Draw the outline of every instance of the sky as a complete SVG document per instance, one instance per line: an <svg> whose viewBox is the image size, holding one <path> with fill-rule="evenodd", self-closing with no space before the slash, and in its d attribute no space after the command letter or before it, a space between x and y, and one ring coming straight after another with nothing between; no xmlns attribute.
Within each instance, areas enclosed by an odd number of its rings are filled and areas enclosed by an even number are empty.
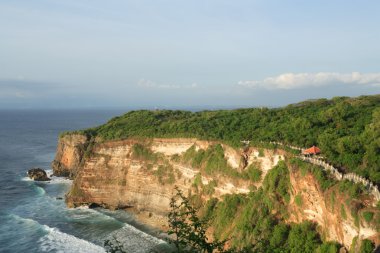
<svg viewBox="0 0 380 253"><path fill-rule="evenodd" d="M308 99L380 94L380 0L326 0L311 1L299 0L265 0L259 1L227 0L107 0L1 0L0 5L0 109L111 108L227 108L263 106L276 107Z"/></svg>

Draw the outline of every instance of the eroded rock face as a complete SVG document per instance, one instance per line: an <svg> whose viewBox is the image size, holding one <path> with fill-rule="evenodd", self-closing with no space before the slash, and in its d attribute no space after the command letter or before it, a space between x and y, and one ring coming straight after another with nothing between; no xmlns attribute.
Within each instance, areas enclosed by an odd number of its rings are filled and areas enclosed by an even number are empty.
<svg viewBox="0 0 380 253"><path fill-rule="evenodd" d="M344 194L340 193L336 186L323 191L317 181L312 174L302 175L298 169L290 169L290 178L292 189L292 196L288 208L290 216L287 222L294 222L298 223L307 220L314 222L319 225L321 234L323 234L328 241L337 241L343 245L348 249L350 249L352 241L355 237L361 239L370 239L378 245L380 241L379 234L374 227L367 223L362 218L360 221L355 219L355 217L350 210L350 206L347 205L347 198ZM371 208L371 200L367 203L363 202L361 204L368 205L362 207ZM296 203L295 196L301 200ZM344 208L345 215L342 214Z"/></svg>
<svg viewBox="0 0 380 253"><path fill-rule="evenodd" d="M149 170L145 161L132 158L132 146L138 142L131 140L121 141L108 142L96 145L90 157L85 160L74 182L73 188L68 197L68 204L74 206L80 205L83 203L96 203L107 206L111 208L117 208L117 206L129 206L137 208L140 210L149 210L158 213L164 213L168 210L170 198L172 195L175 184L186 193L192 186L193 180L199 170L187 165L175 162L170 162L176 174L175 182L173 184L160 182L155 173L158 169L156 165ZM162 139L156 139L150 145L152 150L167 157L167 160L170 161L171 156L183 153L193 145L199 146L197 140L180 140L176 141L172 139L166 142ZM220 188L236 188L232 182L226 182L225 186L221 183ZM241 187L248 193L248 185ZM204 183L212 179L203 178ZM206 143L202 142L200 144L204 148Z"/></svg>
<svg viewBox="0 0 380 253"><path fill-rule="evenodd" d="M180 156L194 145L196 150L205 149L216 142L201 141L194 139L150 139L144 143L153 153L163 156L174 172L174 181L170 183L159 180L159 165L153 162L149 163L143 159L133 157L133 145L141 141L133 140L111 141L94 143L90 151L85 154L89 141L85 136L77 135L68 135L60 139L53 167L55 175L72 176L74 180L72 187L66 198L66 202L69 207L74 207L82 205L99 206L112 209L129 208L137 212L139 218L146 223L165 230L167 223L166 215L169 209L169 202L176 186L186 194L194 191L194 180L200 170L173 158ZM290 216L288 222L301 222L307 220L315 222L320 226L323 235L329 240L337 241L349 248L352 240L356 235L360 238L368 238L379 244L378 233L366 223L361 223L357 226L353 217L349 215L347 219L343 219L340 214L341 204L337 201L335 208L329 205L330 197L321 190L317 182L311 175L301 176L298 170L292 170L290 174L292 197L288 207ZM226 160L233 169L240 171L254 163L262 169L262 180L254 183L257 188L261 186L264 177L279 161L285 159L286 151L278 150L261 150L253 148L238 150L223 144ZM224 194L243 193L248 193L252 185L252 181L221 176L209 176L202 174L201 181L204 186L215 180L219 181L209 197L222 198ZM298 206L294 200L298 194L302 200L302 206Z"/></svg>
<svg viewBox="0 0 380 253"><path fill-rule="evenodd" d="M50 179L47 175L47 174L44 169L38 168L33 168L29 170L28 169L28 174L29 178L33 179L35 181L49 181Z"/></svg>
<svg viewBox="0 0 380 253"><path fill-rule="evenodd" d="M65 137L59 144L57 157L54 163L56 172L62 167L64 172L74 174L74 181L71 189L66 198L68 206L73 207L83 205L97 205L111 209L130 208L140 213L145 212L154 214L149 220L157 219L157 216L165 217L168 211L170 199L173 194L175 186L179 187L186 194L193 190L194 179L199 172L199 168L194 168L172 158L177 155L181 155L194 145L197 150L205 149L216 143L191 139L152 139L143 144L148 145L151 151L165 158L165 163L173 168L174 182L161 182L159 174L159 164L151 163L150 165L142 159L133 158L132 146L139 142L135 140L111 141L94 144L90 154L82 160L77 156L81 153L80 149L86 139L74 139ZM246 179L234 179L221 176L214 178L210 176L202 175L201 181L205 185L214 180L219 181L214 190L213 197L221 198L224 194L239 193L248 193L251 183ZM240 156L240 151L229 148L224 157L233 169L239 170ZM157 220L164 221L159 227L166 222L166 218ZM273 164L268 157L266 163Z"/></svg>
<svg viewBox="0 0 380 253"><path fill-rule="evenodd" d="M87 137L83 135L75 134L69 134L71 135L66 135L60 138L58 144L55 158L51 165L53 169L53 175L55 176L68 177L73 178L81 165L81 163L84 158L84 154L89 143Z"/></svg>

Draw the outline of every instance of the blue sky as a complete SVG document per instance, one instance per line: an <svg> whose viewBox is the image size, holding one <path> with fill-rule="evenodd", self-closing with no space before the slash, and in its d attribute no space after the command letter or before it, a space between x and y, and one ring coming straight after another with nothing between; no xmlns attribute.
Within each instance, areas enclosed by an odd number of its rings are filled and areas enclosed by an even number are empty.
<svg viewBox="0 0 380 253"><path fill-rule="evenodd" d="M107 108L111 107L140 108L183 108L196 106L207 107L278 106L311 98L347 95L380 94L380 14L380 1L337 1L333 0L305 1L253 1L195 0L191 1L173 0L135 1L63 0L2 0L0 6L0 108Z"/></svg>

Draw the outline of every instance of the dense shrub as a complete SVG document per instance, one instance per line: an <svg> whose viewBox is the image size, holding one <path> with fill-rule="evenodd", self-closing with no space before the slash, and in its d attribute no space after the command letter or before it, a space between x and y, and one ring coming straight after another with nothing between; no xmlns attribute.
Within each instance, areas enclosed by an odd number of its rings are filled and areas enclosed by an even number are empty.
<svg viewBox="0 0 380 253"><path fill-rule="evenodd" d="M341 246L341 245L337 244L339 243L333 242L328 242L324 243L317 248L316 253L338 253Z"/></svg>
<svg viewBox="0 0 380 253"><path fill-rule="evenodd" d="M298 195L296 195L294 199L297 206L301 207L303 202L302 201L302 197L299 193Z"/></svg>
<svg viewBox="0 0 380 253"><path fill-rule="evenodd" d="M142 160L154 162L156 162L158 157L157 156L156 154L152 152L149 148L145 147L143 144L137 143L132 146L132 158Z"/></svg>
<svg viewBox="0 0 380 253"><path fill-rule="evenodd" d="M374 244L370 240L366 239L361 242L360 251L360 253L373 253L375 248Z"/></svg>
<svg viewBox="0 0 380 253"><path fill-rule="evenodd" d="M369 211L365 211L364 213L363 211L363 216L366 222L369 223L372 221L374 214L374 213Z"/></svg>
<svg viewBox="0 0 380 253"><path fill-rule="evenodd" d="M224 156L224 151L222 145L218 144L209 147L206 150L200 149L197 151L194 146L190 147L182 156L182 160L186 163L192 166L192 167L201 169L205 174L210 175L223 174L235 178L244 178L243 174L240 173L231 167L227 162Z"/></svg>
<svg viewBox="0 0 380 253"><path fill-rule="evenodd" d="M354 172L370 179L376 183L380 183L380 153L380 95L374 96L364 96L356 98L338 97L331 100L322 99L302 102L284 107L271 109L262 108L193 112L183 111L158 110L154 111L145 110L137 111L131 111L121 116L113 118L107 123L98 127L77 132L91 136L100 137L105 140L131 138L172 137L192 137L209 140L221 140L232 145L241 146L240 140L250 140L256 142L273 140L304 147L316 144L320 147L324 156L337 166L343 166L349 171Z"/></svg>
<svg viewBox="0 0 380 253"><path fill-rule="evenodd" d="M274 194L281 199L286 202L289 202L290 198L289 189L290 185L289 172L287 167L284 161L280 161L279 163L268 172L265 178L263 183L263 187L266 192Z"/></svg>
<svg viewBox="0 0 380 253"><path fill-rule="evenodd" d="M358 198L361 194L365 192L365 189L363 185L361 184L355 183L350 181L346 179L347 180L343 180L338 183L339 189L339 190L341 193L345 193L351 198Z"/></svg>
<svg viewBox="0 0 380 253"><path fill-rule="evenodd" d="M257 166L258 165L254 163L250 165L249 165L247 169L244 172L242 176L242 177L247 178L254 182L259 182L261 180L262 176L262 170Z"/></svg>

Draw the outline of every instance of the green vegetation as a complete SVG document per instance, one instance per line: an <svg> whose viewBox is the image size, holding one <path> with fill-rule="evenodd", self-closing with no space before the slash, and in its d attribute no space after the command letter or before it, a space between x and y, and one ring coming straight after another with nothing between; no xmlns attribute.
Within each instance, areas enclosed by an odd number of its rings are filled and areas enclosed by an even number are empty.
<svg viewBox="0 0 380 253"><path fill-rule="evenodd" d="M196 152L195 146L190 147L182 156L182 161L190 165L195 168L198 168L207 175L214 175L221 174L235 178L242 178L243 175L228 165L227 161L224 156L224 151L222 145L218 144L210 146L207 150L200 149Z"/></svg>
<svg viewBox="0 0 380 253"><path fill-rule="evenodd" d="M221 241L215 240L211 243L206 236L206 230L208 225L207 220L198 218L198 210L191 205L188 199L183 195L181 191L176 188L177 192L171 199L170 206L171 209L168 215L169 227L168 234L174 236L168 241L174 245L176 250L171 252L187 252L212 253L216 251L225 253L224 248L225 241Z"/></svg>
<svg viewBox="0 0 380 253"><path fill-rule="evenodd" d="M349 200L348 205L350 207L350 211L351 215L354 219L354 223L357 228L359 228L360 224L359 210L363 207L362 204L363 203L357 202L356 203Z"/></svg>
<svg viewBox="0 0 380 253"><path fill-rule="evenodd" d="M361 242L360 251L358 252L363 253L373 253L375 248L374 244L370 240L366 239Z"/></svg>
<svg viewBox="0 0 380 253"><path fill-rule="evenodd" d="M214 189L218 184L216 180L214 180L210 181L207 185L203 185L203 193L207 195L212 195L215 191L215 189Z"/></svg>
<svg viewBox="0 0 380 253"><path fill-rule="evenodd" d="M305 222L300 224L285 224L286 213L286 204L290 195L290 185L289 172L285 162L281 162L269 171L264 181L263 186L252 192L247 195L241 194L237 194L225 195L221 201L214 199L210 199L202 208L200 212L205 219L209 220L214 232L214 238L221 241L229 239L229 242L234 252L283 252L289 253L308 252L338 252L339 244L332 242L323 242L316 230L315 224L309 222ZM302 205L301 195L297 195L299 199L295 201Z"/></svg>
<svg viewBox="0 0 380 253"><path fill-rule="evenodd" d="M173 184L175 181L174 169L173 168L170 164L162 164L164 165L159 165L158 168L154 173L158 178L159 182L162 184Z"/></svg>
<svg viewBox="0 0 380 253"><path fill-rule="evenodd" d="M368 223L370 223L372 221L374 214L374 213L369 211L365 211L364 213L363 211L363 216L365 221Z"/></svg>
<svg viewBox="0 0 380 253"><path fill-rule="evenodd" d="M132 151L131 158L144 161L146 164L146 169L152 172L158 179L161 184L175 184L175 171L173 167L162 155L155 153L150 149L143 144L139 143L135 143L132 147ZM177 177L179 178L181 175L179 171L177 171ZM154 165L157 165L157 169L153 170Z"/></svg>
<svg viewBox="0 0 380 253"><path fill-rule="evenodd" d="M147 148L143 145L139 143L137 143L132 146L132 158L146 161L156 162L158 158L158 156L149 149Z"/></svg>
<svg viewBox="0 0 380 253"><path fill-rule="evenodd" d="M263 187L266 192L270 194L274 194L275 195L277 200L281 200L286 202L287 203L288 203L290 199L289 188L290 186L289 171L284 161L280 161L277 165L268 172L265 178L263 183Z"/></svg>
<svg viewBox="0 0 380 253"><path fill-rule="evenodd" d="M342 203L341 205L341 209L340 210L342 218L345 220L347 219L347 214L345 208L345 207Z"/></svg>
<svg viewBox="0 0 380 253"><path fill-rule="evenodd" d="M288 253L295 252L338 252L339 244L331 242L323 243L317 232L314 223L306 222L299 224L286 224L283 220L278 218L278 214L275 209L271 209L272 202L276 200L270 198L267 193L261 188L255 192L251 192L248 196L242 195L226 195L223 200L219 202L215 199L208 201L202 211L205 217L210 220L210 224L214 230L214 237L220 240L230 239L230 244L233 251L240 252L284 252Z"/></svg>
<svg viewBox="0 0 380 253"><path fill-rule="evenodd" d="M195 176L193 184L196 188L201 187L202 187L203 183L202 185L202 177L200 173L199 173Z"/></svg>
<svg viewBox="0 0 380 253"><path fill-rule="evenodd" d="M304 222L306 223L297 224L292 226L290 230L287 242L291 253L308 252L314 252L314 251L321 243L320 239L317 232L315 231L315 227L313 223Z"/></svg>
<svg viewBox="0 0 380 253"><path fill-rule="evenodd" d="M243 172L243 177L247 178L254 182L259 182L261 180L262 176L262 171L258 166L258 165L254 163L250 165L245 169L247 170Z"/></svg>
<svg viewBox="0 0 380 253"><path fill-rule="evenodd" d="M131 111L123 115L112 119L105 125L77 132L91 136L100 137L105 140L132 138L170 137L192 137L209 140L220 140L235 146L241 146L240 140L250 140L257 143L261 141L267 142L273 140L304 147L310 146L314 144L318 145L326 158L337 166L344 166L348 172L354 172L380 184L380 129L380 95L356 97L355 98L337 97L330 100L322 99L302 102L284 107L271 109L262 108L193 112L185 111L168 111L164 110L152 111L145 110L137 111Z"/></svg>
<svg viewBox="0 0 380 253"><path fill-rule="evenodd" d="M313 174L315 178L324 192L326 190L336 183L334 179L325 171L320 167L303 161L299 159L293 158L291 159L290 160L290 164L301 170L301 174L304 176L308 172Z"/></svg>
<svg viewBox="0 0 380 253"><path fill-rule="evenodd" d="M215 189L214 189L218 184L217 180L212 180L207 183L209 184L203 184L202 181L202 176L199 172L195 177L194 179L193 186L196 188L197 192L203 194L208 195L212 195L215 191Z"/></svg>
<svg viewBox="0 0 380 253"><path fill-rule="evenodd" d="M297 206L301 207L303 202L302 200L302 196L299 194L297 194L294 199Z"/></svg>
<svg viewBox="0 0 380 253"><path fill-rule="evenodd" d="M316 253L338 253L341 246L338 243L334 242L326 242L328 243L324 243L317 248Z"/></svg>
<svg viewBox="0 0 380 253"><path fill-rule="evenodd" d="M211 252L219 247L228 239L233 252L319 252L338 252L340 245L334 242L324 242L317 232L316 224L305 222L299 224L285 223L289 215L287 207L291 194L289 169L299 168L304 177L308 172L313 175L333 208L346 220L350 214L355 220L355 225L359 226L361 216L367 222L375 223L379 219L377 212L361 211L364 206L358 205L360 197L365 191L364 186L345 180L337 182L327 173L319 167L296 159L282 161L266 174L262 186L247 194L233 194L224 196L222 200L212 198L204 204L203 200L206 195L212 196L218 183L215 179L203 185L201 175L213 177L223 175L233 178L250 179L253 183L262 180L262 172L257 164L250 165L242 172L232 169L225 158L222 144L215 144L204 150L193 146L181 155L171 156L171 161L184 163L200 170L193 183L196 194L191 194L187 200L180 191L175 197L177 201L172 201L169 219L171 228L170 233L175 236L173 243L178 252ZM265 147L277 148L275 144L268 144L272 140L303 147L318 145L327 159L347 172L353 172L370 179L380 185L380 104L380 95L355 98L340 97L329 100L323 99L296 104L281 108L270 109L264 108L194 112L180 111L132 111L110 120L107 124L79 132L93 139L110 140L132 138L144 140L154 137L187 137L219 141L237 147L241 147L240 140L252 140L251 144L259 147L259 156L263 156ZM135 144L132 148L132 158L146 161L148 169L157 176L162 185L175 183L175 173L173 167L164 158L160 157L142 144ZM373 244L369 241L354 242L356 251L360 246L360 252L372 252ZM208 241L204 233L208 225L211 225L215 244ZM296 206L303 206L302 197L299 193L294 199ZM340 193L344 193L346 197L342 201ZM152 163L157 164L157 170L153 169Z"/></svg>
<svg viewBox="0 0 380 253"><path fill-rule="evenodd" d="M343 180L338 183L339 191L346 194L351 198L353 199L358 198L361 194L365 192L365 189L363 185L352 182L348 180Z"/></svg>
<svg viewBox="0 0 380 253"><path fill-rule="evenodd" d="M330 196L330 202L331 210L334 211L334 207L336 202L336 198L335 191L331 191Z"/></svg>

